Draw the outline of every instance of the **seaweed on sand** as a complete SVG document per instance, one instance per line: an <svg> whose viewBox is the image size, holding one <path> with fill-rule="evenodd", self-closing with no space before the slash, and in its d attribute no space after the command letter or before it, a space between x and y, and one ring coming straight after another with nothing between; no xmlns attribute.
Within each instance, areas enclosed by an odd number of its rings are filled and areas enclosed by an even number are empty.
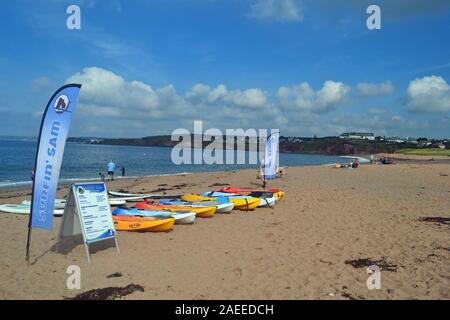
<svg viewBox="0 0 450 320"><path fill-rule="evenodd" d="M359 258L361 259L350 260L346 260L345 263L351 265L355 268L359 268L368 267L372 265L374 265L378 266L381 270L395 272L397 271L397 265L386 262L384 259L376 260L372 260L368 258Z"/></svg>
<svg viewBox="0 0 450 320"><path fill-rule="evenodd" d="M132 292L139 291L144 292L144 288L142 286L134 284L130 284L125 287L109 287L98 289L93 289L77 295L71 298L64 298L67 300L112 300L120 298L128 295L134 293Z"/></svg>
<svg viewBox="0 0 450 320"><path fill-rule="evenodd" d="M214 183L214 184L207 186L210 187L217 187L226 186L230 186L230 184L226 183Z"/></svg>
<svg viewBox="0 0 450 320"><path fill-rule="evenodd" d="M112 274L106 276L106 278L114 278L121 277L123 276L121 272L116 272Z"/></svg>
<svg viewBox="0 0 450 320"><path fill-rule="evenodd" d="M450 217L423 217L419 219L419 220L423 222L432 222L441 224L448 225L450 226Z"/></svg>

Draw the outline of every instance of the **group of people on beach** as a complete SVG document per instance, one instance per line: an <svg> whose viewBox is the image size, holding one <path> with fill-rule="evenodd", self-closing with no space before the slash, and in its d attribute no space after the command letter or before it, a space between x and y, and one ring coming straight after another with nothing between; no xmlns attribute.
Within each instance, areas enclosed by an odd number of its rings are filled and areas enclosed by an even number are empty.
<svg viewBox="0 0 450 320"><path fill-rule="evenodd" d="M354 169L358 168L360 163L358 158L354 158L352 162L343 164L337 163L335 166L335 168L342 169L344 168L349 169Z"/></svg>
<svg viewBox="0 0 450 320"><path fill-rule="evenodd" d="M391 159L390 158L385 156L381 156L380 158L376 159L373 154L371 154L370 159L370 163L373 164L395 164L395 162Z"/></svg>

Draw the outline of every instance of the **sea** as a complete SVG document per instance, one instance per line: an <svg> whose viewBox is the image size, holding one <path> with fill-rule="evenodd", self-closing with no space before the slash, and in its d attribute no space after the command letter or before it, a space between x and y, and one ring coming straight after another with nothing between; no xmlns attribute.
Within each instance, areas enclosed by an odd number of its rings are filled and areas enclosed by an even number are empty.
<svg viewBox="0 0 450 320"><path fill-rule="evenodd" d="M145 147L67 143L65 149L60 175L60 183L69 183L73 181L82 181L98 180L101 174L106 174L106 165L111 159L116 165L116 176L121 179L121 168L125 166L125 178L149 176L158 176L207 172L236 170L248 168L255 168L259 165L243 164L215 164L211 165L201 164L183 164L177 165L172 162L171 157L172 148L158 147ZM34 166L37 143L37 139L25 138L9 138L0 138L0 188L7 188L31 185L31 172ZM291 167L298 166L325 165L340 162L349 162L349 160L338 156L281 153L279 157L280 165ZM246 156L247 160L249 156L247 152Z"/></svg>

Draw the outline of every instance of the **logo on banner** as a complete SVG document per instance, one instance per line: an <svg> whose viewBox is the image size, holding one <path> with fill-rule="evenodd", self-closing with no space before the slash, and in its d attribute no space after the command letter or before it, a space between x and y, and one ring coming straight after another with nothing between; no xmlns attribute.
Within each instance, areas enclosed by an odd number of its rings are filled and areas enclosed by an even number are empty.
<svg viewBox="0 0 450 320"><path fill-rule="evenodd" d="M54 108L55 112L59 114L63 113L68 110L69 104L69 98L65 95L60 95L55 101Z"/></svg>

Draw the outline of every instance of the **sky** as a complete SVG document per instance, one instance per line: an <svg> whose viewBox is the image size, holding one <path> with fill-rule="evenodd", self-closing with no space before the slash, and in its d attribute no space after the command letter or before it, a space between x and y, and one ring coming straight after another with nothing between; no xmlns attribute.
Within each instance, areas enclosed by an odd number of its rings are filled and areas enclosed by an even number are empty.
<svg viewBox="0 0 450 320"><path fill-rule="evenodd" d="M43 111L53 93L65 83L81 83L82 87L69 136L122 137L138 137L167 134L178 128L193 129L193 120L203 120L203 129L252 128L280 129L283 136L328 136L350 131L371 132L383 136L450 138L450 1L446 0L200 0L38 0L0 1L0 25L2 32L0 49L0 135L37 136ZM65 11L73 3L81 9L81 30L69 30L65 24L70 15ZM370 4L378 5L381 11L381 30L369 30L365 21L371 16L366 11Z"/></svg>

